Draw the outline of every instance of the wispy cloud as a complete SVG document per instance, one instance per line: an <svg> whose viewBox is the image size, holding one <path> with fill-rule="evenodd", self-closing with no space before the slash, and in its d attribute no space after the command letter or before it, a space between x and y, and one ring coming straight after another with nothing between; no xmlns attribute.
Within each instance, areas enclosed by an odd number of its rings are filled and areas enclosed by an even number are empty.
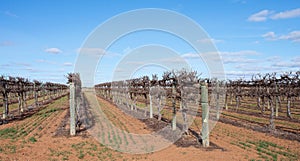
<svg viewBox="0 0 300 161"><path fill-rule="evenodd" d="M275 19L273 20L280 19L284 19L291 18L300 17L300 8L298 8L296 9L290 10L282 12L280 12L271 16L271 19Z"/></svg>
<svg viewBox="0 0 300 161"><path fill-rule="evenodd" d="M277 56L271 56L273 57L268 57L266 60L270 62L276 62L281 60L281 57Z"/></svg>
<svg viewBox="0 0 300 161"><path fill-rule="evenodd" d="M245 0L232 0L232 3L236 3L245 4L248 2Z"/></svg>
<svg viewBox="0 0 300 161"><path fill-rule="evenodd" d="M4 42L0 42L0 46L10 46L14 45L14 43L10 41L2 41Z"/></svg>
<svg viewBox="0 0 300 161"><path fill-rule="evenodd" d="M273 67L278 67L285 68L285 70L293 69L297 69L300 68L300 56L296 56L298 57L294 57L287 61L282 61L282 59L276 59L276 56L275 59L277 60L271 62L274 62L270 65Z"/></svg>
<svg viewBox="0 0 300 161"><path fill-rule="evenodd" d="M251 16L248 17L248 21L255 22L259 22L266 21L268 16L273 12L268 10L267 10L263 10L259 12L251 15Z"/></svg>
<svg viewBox="0 0 300 161"><path fill-rule="evenodd" d="M283 35L279 37L279 39L288 40L290 40L294 42L300 42L300 31L293 31L287 34L288 35Z"/></svg>
<svg viewBox="0 0 300 161"><path fill-rule="evenodd" d="M250 55L259 55L261 54L256 51L252 50L243 50L239 51L231 52L226 51L220 52L213 52L197 54L198 53L187 53L180 56L187 59L196 59L201 58L202 55L211 55L212 57L217 56L219 56L217 55L224 57L222 58L227 57L238 57Z"/></svg>
<svg viewBox="0 0 300 161"><path fill-rule="evenodd" d="M205 39L201 39L197 40L197 42L206 44L207 43L219 43L223 42L223 40L219 40L211 38L203 38Z"/></svg>
<svg viewBox="0 0 300 161"><path fill-rule="evenodd" d="M300 56L296 57L295 57L290 61L295 62L300 62Z"/></svg>
<svg viewBox="0 0 300 161"><path fill-rule="evenodd" d="M189 59L196 59L201 58L200 55L201 54L193 53L187 53L185 54L184 55L183 53L182 58Z"/></svg>
<svg viewBox="0 0 300 161"><path fill-rule="evenodd" d="M36 61L36 62L41 63L54 64L58 64L56 62L50 61L43 59L39 59L37 60Z"/></svg>
<svg viewBox="0 0 300 161"><path fill-rule="evenodd" d="M222 56L239 56L254 55L259 55L261 54L256 51L252 50L240 50L242 51L230 52L220 52Z"/></svg>
<svg viewBox="0 0 300 161"><path fill-rule="evenodd" d="M31 65L32 64L20 62L12 62L13 65L20 66L30 67Z"/></svg>
<svg viewBox="0 0 300 161"><path fill-rule="evenodd" d="M263 33L262 37L268 40L275 40L276 38L276 36L274 32L268 32L264 34Z"/></svg>
<svg viewBox="0 0 300 161"><path fill-rule="evenodd" d="M292 68L300 68L300 62L276 62L278 63L273 63L272 65L273 67L277 67Z"/></svg>
<svg viewBox="0 0 300 161"><path fill-rule="evenodd" d="M259 22L266 21L268 19L276 20L280 19L284 19L300 17L300 8L296 8L298 9L294 9L281 12L277 13L272 11L267 10L263 10L257 13L253 14L248 17L248 21L255 22Z"/></svg>
<svg viewBox="0 0 300 161"><path fill-rule="evenodd" d="M66 62L62 65L65 66L73 66L73 63L70 62Z"/></svg>
<svg viewBox="0 0 300 161"><path fill-rule="evenodd" d="M278 36L273 32L268 32L262 35L262 37L266 39L267 40L289 40L293 42L300 42L300 30L298 31L293 31L287 34Z"/></svg>
<svg viewBox="0 0 300 161"><path fill-rule="evenodd" d="M229 64L244 63L256 63L259 61L255 59L251 59L243 57L231 58L233 57L223 57L222 60L223 58L223 63L225 64Z"/></svg>
<svg viewBox="0 0 300 161"><path fill-rule="evenodd" d="M99 48L79 48L78 50L77 48L77 53L83 54L86 55L95 56L97 58L101 56L104 56L117 57L121 56L121 54L116 53L104 50L105 49Z"/></svg>
<svg viewBox="0 0 300 161"><path fill-rule="evenodd" d="M48 48L44 50L46 51L45 52L53 54L58 54L63 53L61 52L63 51L58 48Z"/></svg>
<svg viewBox="0 0 300 161"><path fill-rule="evenodd" d="M18 18L19 16L9 11L5 11L4 14L11 17Z"/></svg>
<svg viewBox="0 0 300 161"><path fill-rule="evenodd" d="M81 53L85 54L99 56L99 55L103 55L107 52L103 49L101 48L79 48L78 50L77 48L77 53Z"/></svg>

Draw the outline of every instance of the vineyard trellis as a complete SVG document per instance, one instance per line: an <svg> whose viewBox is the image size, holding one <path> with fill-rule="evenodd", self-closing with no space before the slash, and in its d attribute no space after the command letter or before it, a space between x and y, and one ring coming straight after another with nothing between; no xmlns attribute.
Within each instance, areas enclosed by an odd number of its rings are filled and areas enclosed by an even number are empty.
<svg viewBox="0 0 300 161"><path fill-rule="evenodd" d="M199 78L196 71L190 72L183 70L177 72L173 71L164 73L161 80L159 80L157 75L152 75L152 80L147 75L140 78L104 83L95 85L95 89L98 95L118 105L125 105L128 109L133 111L142 110L137 108L137 103L143 103L145 108L143 109L144 113L144 119L147 114L151 118L153 118L154 111L153 107L157 106L157 119L162 120L162 109L167 106L169 107L169 111L171 114L171 127L174 132L178 126L184 134L188 134L191 129L187 128L193 123L193 116L197 116L200 101L202 105L203 124L202 129L202 138L203 146L209 146L209 117L208 94L204 93L208 93L207 80ZM210 92L218 92L216 95L218 96L223 93L213 89L212 84L219 81L210 82ZM220 99L225 97L216 97L211 99L212 102L217 101L212 99ZM217 106L222 106L222 101L218 101ZM181 119L177 118L179 111L181 114ZM219 113L220 108L214 112ZM205 96L200 100L200 95Z"/></svg>
<svg viewBox="0 0 300 161"><path fill-rule="evenodd" d="M39 104L47 102L46 97L48 97L48 101L67 93L67 86L63 84L47 82L45 83L35 80L31 82L27 79L20 77L14 77L8 76L10 77L0 76L0 84L1 100L0 104L3 106L2 121L6 122L6 119L14 117L10 110L9 105L11 104L18 103L18 111L21 116L25 111L25 107L28 110L39 107ZM29 99L34 99L34 103L32 105L28 105L27 103ZM40 97L42 97L42 101L38 101Z"/></svg>
<svg viewBox="0 0 300 161"><path fill-rule="evenodd" d="M232 98L236 98L236 112L241 105L241 99L243 98L247 99L248 98L256 98L256 108L261 111L261 115L265 113L266 109L270 110L270 122L269 126L271 130L275 130L274 119L279 116L279 111L282 111L283 107L282 108L283 101L286 101L286 117L292 119L291 108L292 104L299 98L300 94L300 71L295 72L285 72L281 74L273 73L268 73L264 75L260 74L254 75L251 80L245 80L241 79L227 82L227 92L226 97L230 97L231 103L232 105ZM226 106L228 106L228 101L226 101Z"/></svg>
<svg viewBox="0 0 300 161"><path fill-rule="evenodd" d="M172 114L171 123L173 129L176 130L176 113L181 112L183 120L181 130L188 132L186 128L187 122L186 116L190 113L195 112L202 115L202 128L206 119L213 120L219 120L222 109L238 112L244 104L245 100L255 101L256 105L254 110L260 111L262 115L268 112L269 122L268 129L272 130L276 129L275 122L275 118L284 118L284 116L278 114L283 112L285 104L286 118L293 119L293 108L295 108L295 102L300 99L300 71L294 72L285 72L281 74L273 73L261 74L253 75L250 80L240 79L227 81L214 79L199 79L195 72L191 72L181 71L176 73L173 71L164 73L160 81L156 75L152 75L152 80L147 76L135 79L103 83L95 85L96 92L99 96L111 101L118 105L124 105L131 110L138 110L137 103L144 103L145 114L152 118L154 114L153 106L157 108L156 113L158 121L162 119L162 110L165 106L170 108L169 112ZM206 118L205 111L203 108L204 98L200 99L202 87L206 82L208 93L208 109L207 114L215 113L211 118ZM202 109L198 110L191 108L191 104L187 104L188 101L196 101L193 103L201 105ZM195 92L191 98L185 94ZM187 88L192 88L188 92L184 92ZM202 140L204 131L206 131L202 129Z"/></svg>

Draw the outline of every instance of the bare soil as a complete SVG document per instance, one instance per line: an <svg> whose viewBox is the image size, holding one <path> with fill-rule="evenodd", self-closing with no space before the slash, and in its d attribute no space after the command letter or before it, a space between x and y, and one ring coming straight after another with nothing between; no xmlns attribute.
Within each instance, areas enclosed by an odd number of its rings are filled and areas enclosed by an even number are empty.
<svg viewBox="0 0 300 161"><path fill-rule="evenodd" d="M207 148L203 148L202 146L193 135L186 135L172 145L162 150L146 154L135 155L135 154L122 153L108 148L102 145L93 138L83 126L77 135L73 137L69 136L69 102L67 97L63 97L49 104L44 108L28 117L11 122L0 126L0 160L165 160L169 161L176 160L300 160L300 142L295 140L280 138L270 135L266 132L260 132L224 122L218 122L210 134L211 147ZM158 130L163 127L168 123L154 119L150 119L140 120L128 115L106 100L99 98L98 99L102 109L109 119L118 127L133 133L140 134L146 134ZM198 116L194 122L198 122L202 119ZM197 132L197 125L193 125L193 130Z"/></svg>

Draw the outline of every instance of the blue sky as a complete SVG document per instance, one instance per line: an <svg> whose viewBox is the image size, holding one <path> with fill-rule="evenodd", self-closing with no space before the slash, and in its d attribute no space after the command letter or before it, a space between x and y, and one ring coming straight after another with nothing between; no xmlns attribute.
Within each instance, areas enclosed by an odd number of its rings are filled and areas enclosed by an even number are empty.
<svg viewBox="0 0 300 161"><path fill-rule="evenodd" d="M14 0L2 0L0 7L0 74L18 76L45 81L66 83L65 74L73 71L79 49L90 33L98 26L115 15L135 9L148 8L160 8L175 11L189 17L200 25L209 35L219 51L223 59L224 67L227 78L233 78L246 77L254 73L278 72L300 70L300 1L292 0L265 1L257 0L231 0L209 1L150 1L144 2L135 0L129 1L114 1L108 2L75 0L71 1L65 0L53 0L49 1L29 0L24 1ZM176 45L176 38L160 33L152 33L148 31L143 33L134 33L114 43L107 51L111 54L103 58L104 70L98 69L95 78L97 82L109 81L117 62L129 51L144 44L158 43L175 49L180 55L194 66L198 65L194 59L196 52L183 43ZM145 69L142 74L148 71L157 71L154 69Z"/></svg>

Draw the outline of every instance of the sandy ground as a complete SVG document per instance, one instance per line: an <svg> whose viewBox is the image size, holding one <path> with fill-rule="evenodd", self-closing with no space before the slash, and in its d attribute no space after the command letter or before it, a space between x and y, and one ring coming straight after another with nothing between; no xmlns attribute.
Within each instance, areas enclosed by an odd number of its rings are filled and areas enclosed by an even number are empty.
<svg viewBox="0 0 300 161"><path fill-rule="evenodd" d="M296 141L287 140L276 138L267 134L254 131L218 122L210 136L210 140L213 146L210 148L203 148L199 145L195 145L194 142L188 143L194 138L190 136L181 139L180 143L175 143L164 149L146 154L131 154L119 152L108 148L100 144L95 138L91 136L87 130L81 129L81 131L77 136L73 137L68 136L69 113L67 96L57 100L49 105L45 110L35 114L32 116L19 121L15 121L5 125L0 125L0 160L168 160L223 160L299 160L300 152L300 143ZM127 115L115 106L105 100L98 98L102 110L109 120L117 127L130 133L143 134L149 134L153 131L146 122ZM93 93L86 92L85 94L88 99L88 104L91 106L94 102L88 98L93 98ZM6 129L15 129L10 131Z"/></svg>

